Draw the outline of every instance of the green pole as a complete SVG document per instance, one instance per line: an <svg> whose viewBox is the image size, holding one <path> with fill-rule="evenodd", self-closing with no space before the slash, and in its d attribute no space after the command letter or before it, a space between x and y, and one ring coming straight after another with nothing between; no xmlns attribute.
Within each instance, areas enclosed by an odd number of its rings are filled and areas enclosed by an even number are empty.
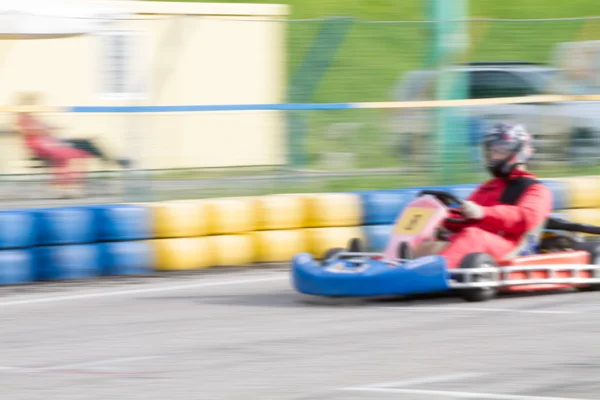
<svg viewBox="0 0 600 400"><path fill-rule="evenodd" d="M468 98L468 86L467 75L459 71L455 66L462 58L467 49L468 43L468 22L461 22L468 18L467 0L428 0L428 12L432 21L431 40L430 68L437 70L436 91L436 98L440 100L461 99ZM439 163L436 172L439 184L450 183L460 171L461 158L466 161L466 151L467 119L464 111L456 107L440 107L435 110L435 125L437 136L437 159Z"/></svg>
<svg viewBox="0 0 600 400"><path fill-rule="evenodd" d="M339 50L355 23L355 18L331 18L324 20L298 68L292 76L288 97L288 101L294 103L304 103L313 101L314 96L327 73ZM288 166L292 168L306 168L309 164L307 150L308 121L309 111L291 111L287 113L288 127Z"/></svg>

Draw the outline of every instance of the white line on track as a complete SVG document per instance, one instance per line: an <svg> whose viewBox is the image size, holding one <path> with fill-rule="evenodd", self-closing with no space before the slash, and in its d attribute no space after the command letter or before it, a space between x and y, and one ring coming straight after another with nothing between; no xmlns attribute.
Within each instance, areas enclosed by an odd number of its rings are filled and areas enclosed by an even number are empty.
<svg viewBox="0 0 600 400"><path fill-rule="evenodd" d="M487 373L458 373L456 374L451 374L420 378L401 381L383 383L344 388L339 390L346 391L398 394L411 394L427 396L434 396L458 398L470 398L492 400L589 400L580 398L552 397L490 393L436 390L416 389L401 388L403 387L433 383L456 381L488 375Z"/></svg>
<svg viewBox="0 0 600 400"><path fill-rule="evenodd" d="M535 310L521 309L499 308L466 307L442 306L438 307L416 306L409 311L416 311L420 310L427 311L443 311L441 310L450 311L462 311L485 312L501 312L531 314L575 314L580 313L580 311L562 310ZM395 311L403 308L399 307L398 308L394 308Z"/></svg>
<svg viewBox="0 0 600 400"><path fill-rule="evenodd" d="M40 368L39 371L47 371L67 369L78 368L82 368L98 366L103 365L111 365L137 361L155 359L160 357L157 356L147 356L143 357L132 357L113 359L71 364L58 365L50 367Z"/></svg>
<svg viewBox="0 0 600 400"><path fill-rule="evenodd" d="M351 390L365 388L388 388L393 387L395 388L429 383L433 383L454 381L484 376L485 375L490 375L487 373L457 373L455 374L451 374L427 377L411 379L407 380L399 381L388 382L362 386L355 388L349 388L343 390Z"/></svg>
<svg viewBox="0 0 600 400"><path fill-rule="evenodd" d="M9 307L16 306L42 304L100 298L104 298L176 291L224 286L230 286L290 280L288 272L280 274L270 274L264 277L245 278L216 281L208 281L189 284L179 284L147 286L136 289L110 290L86 291L80 291L65 295L49 295L42 297L30 297L24 294L24 298L0 302L0 311ZM384 308L393 312L418 312L422 311L445 312L458 311L463 312L496 312L523 314L576 314L583 313L583 311L567 310L533 310L514 308L510 308L455 306L420 306L408 306Z"/></svg>
<svg viewBox="0 0 600 400"><path fill-rule="evenodd" d="M38 371L36 369L32 368L20 367L4 366L0 366L0 372L4 371L18 373L26 373Z"/></svg>
<svg viewBox="0 0 600 400"><path fill-rule="evenodd" d="M165 285L135 289L96 292L92 293L77 293L68 295L28 298L30 299L15 300L0 302L0 308L23 305L50 303L64 301L69 301L96 298L103 298L143 294L193 289L222 286L239 285L265 282L278 281L289 279L288 275L283 276L273 276L262 278L258 278L231 280L204 282L192 284L172 285Z"/></svg>
<svg viewBox="0 0 600 400"><path fill-rule="evenodd" d="M374 392L396 394L411 394L427 396L436 396L456 398L472 398L482 400L484 399L489 400L590 400L592 399L557 397L551 397L519 395L469 392L446 391L411 389L378 388L375 387L359 387L355 388L348 388L342 390L369 392Z"/></svg>
<svg viewBox="0 0 600 400"><path fill-rule="evenodd" d="M143 357L132 357L103 360L79 363L59 365L56 365L48 367L38 367L40 368L28 367L0 366L0 372L3 371L17 373L29 373L36 372L34 373L53 371L57 371L73 369L88 370L92 367L105 366L105 365L112 366L116 364L121 364L130 362L147 360L161 358L158 356L145 356Z"/></svg>

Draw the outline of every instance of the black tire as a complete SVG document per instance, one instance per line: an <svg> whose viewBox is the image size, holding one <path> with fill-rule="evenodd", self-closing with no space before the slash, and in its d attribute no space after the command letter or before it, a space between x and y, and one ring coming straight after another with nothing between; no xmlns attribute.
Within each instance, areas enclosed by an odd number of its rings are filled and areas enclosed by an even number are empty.
<svg viewBox="0 0 600 400"><path fill-rule="evenodd" d="M600 242L583 242L581 243L577 243L575 247L576 250L580 250L587 251L590 255L590 264L595 265L600 265ZM583 287L578 288L579 291L600 291L600 284L591 284L591 285ZM596 270L592 277L596 278L600 278L600 271Z"/></svg>
<svg viewBox="0 0 600 400"><path fill-rule="evenodd" d="M568 251L576 248L578 242L574 239L565 235L558 235L553 237L542 239L540 242L540 250L547 252L561 252Z"/></svg>
<svg viewBox="0 0 600 400"><path fill-rule="evenodd" d="M405 259L408 260L413 258L413 255L412 250L407 242L403 241L399 243L397 251L397 257L401 259Z"/></svg>
<svg viewBox="0 0 600 400"><path fill-rule="evenodd" d="M322 262L326 262L327 261L331 258L337 254L345 251L345 249L341 248L330 248L332 249L328 249L324 254L322 258Z"/></svg>
<svg viewBox="0 0 600 400"><path fill-rule="evenodd" d="M358 238L351 238L348 244L348 251L351 252L355 252L357 253L364 252L364 249L362 241Z"/></svg>
<svg viewBox="0 0 600 400"><path fill-rule="evenodd" d="M486 253L471 253L464 257L459 266L460 269L475 269L485 267L496 267L498 266L493 257ZM497 294L497 288L478 288L458 289L457 294L464 300L470 302L481 302L493 299ZM460 282L467 281L476 282L487 281L495 279L492 273L483 273L480 275L470 275L470 279L463 275L456 275L456 281Z"/></svg>

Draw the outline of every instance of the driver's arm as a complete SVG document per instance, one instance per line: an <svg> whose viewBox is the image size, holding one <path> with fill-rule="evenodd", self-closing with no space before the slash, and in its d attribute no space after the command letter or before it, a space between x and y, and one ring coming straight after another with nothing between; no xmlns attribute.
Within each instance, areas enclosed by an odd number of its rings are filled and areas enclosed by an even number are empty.
<svg viewBox="0 0 600 400"><path fill-rule="evenodd" d="M478 225L491 231L502 231L519 235L538 226L549 217L552 211L552 193L544 184L534 184L525 191L516 205L507 205L503 204L491 206L486 206L482 207L483 213L483 218L478 221Z"/></svg>
<svg viewBox="0 0 600 400"><path fill-rule="evenodd" d="M460 223L452 223L445 220L443 223L443 227L448 230L455 233L459 232L463 229L478 223L478 221L467 221ZM477 200L483 192L482 188L486 185L481 185L468 196L465 200L470 201L478 202ZM460 219L464 219L464 216L460 213L460 209L452 209L452 208L448 210L448 218Z"/></svg>
<svg viewBox="0 0 600 400"><path fill-rule="evenodd" d="M443 223L443 227L448 230L455 233L460 231L466 227L471 226L478 221L466 221L461 223L457 223L449 222L446 219ZM458 210L454 209L449 209L449 213L447 218L464 219L464 217Z"/></svg>

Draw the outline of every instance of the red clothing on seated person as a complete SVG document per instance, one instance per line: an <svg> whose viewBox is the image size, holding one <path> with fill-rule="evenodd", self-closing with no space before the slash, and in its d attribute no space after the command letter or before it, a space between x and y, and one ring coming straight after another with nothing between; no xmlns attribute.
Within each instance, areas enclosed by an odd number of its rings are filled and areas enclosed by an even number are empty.
<svg viewBox="0 0 600 400"><path fill-rule="evenodd" d="M94 157L90 153L64 145L50 134L48 127L35 117L27 113L19 113L17 120L17 125L24 136L25 143L35 156L49 160L52 166L56 168L56 172L53 175L56 183L77 183L83 179L83 173L82 171L71 168L71 161L75 159L82 159Z"/></svg>

